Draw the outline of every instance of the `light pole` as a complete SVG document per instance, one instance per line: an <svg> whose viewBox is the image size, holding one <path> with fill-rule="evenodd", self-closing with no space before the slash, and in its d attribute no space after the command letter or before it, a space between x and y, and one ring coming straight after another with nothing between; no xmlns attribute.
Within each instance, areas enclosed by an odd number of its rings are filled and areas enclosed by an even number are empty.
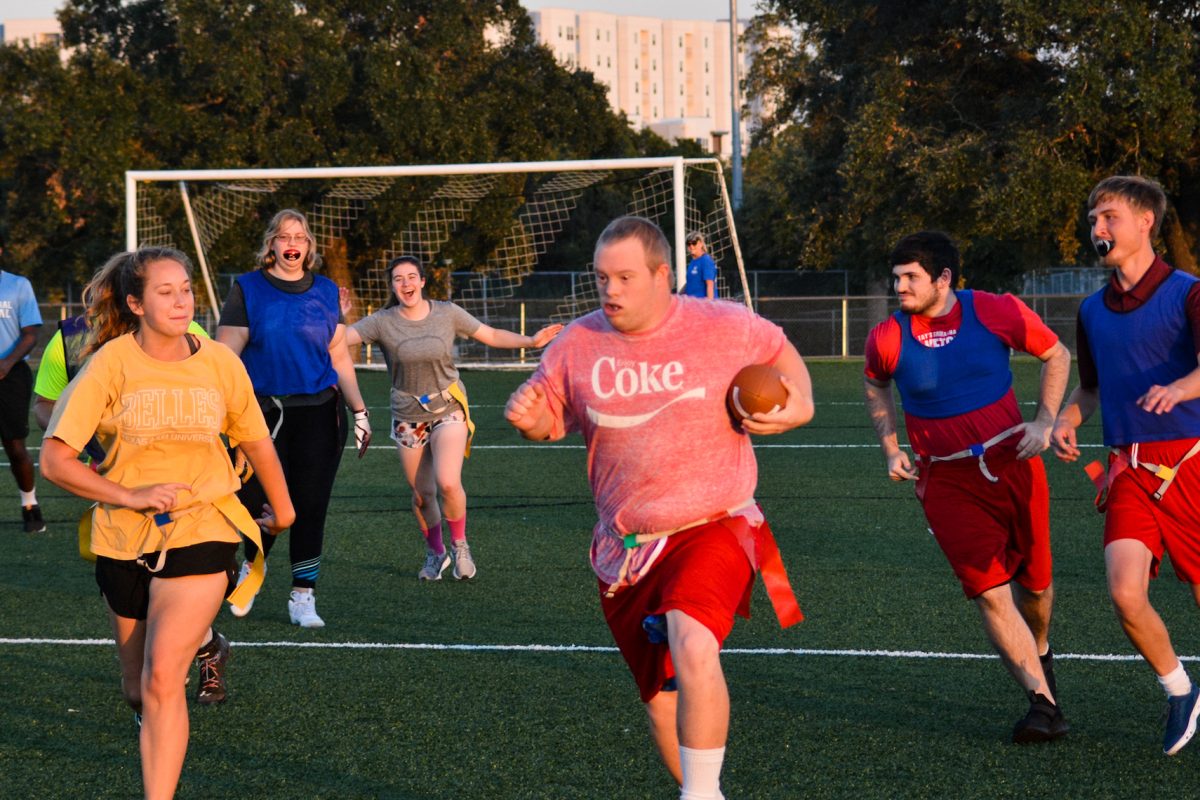
<svg viewBox="0 0 1200 800"><path fill-rule="evenodd" d="M731 117L732 139L732 204L735 211L739 210L742 202L742 165L741 142L739 74L737 0L730 0L730 47L731 97L732 113Z"/></svg>

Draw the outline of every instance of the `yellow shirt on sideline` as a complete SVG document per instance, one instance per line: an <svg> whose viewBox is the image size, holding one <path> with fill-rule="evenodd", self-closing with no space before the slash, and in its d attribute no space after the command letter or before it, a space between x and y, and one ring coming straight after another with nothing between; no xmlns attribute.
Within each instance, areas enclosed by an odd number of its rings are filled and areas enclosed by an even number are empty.
<svg viewBox="0 0 1200 800"><path fill-rule="evenodd" d="M144 553L213 541L240 542L238 527L215 503L241 517L242 526L251 518L234 496L240 485L219 434L224 433L241 442L267 439L269 433L242 361L222 344L202 338L197 352L180 362L161 361L148 356L129 333L102 345L66 389L55 408L46 434L80 451L95 433L107 454L98 474L129 488L180 481L192 487L179 493L171 522L160 529L150 513L99 503L93 515L92 550L96 555L124 560L135 559Z"/></svg>

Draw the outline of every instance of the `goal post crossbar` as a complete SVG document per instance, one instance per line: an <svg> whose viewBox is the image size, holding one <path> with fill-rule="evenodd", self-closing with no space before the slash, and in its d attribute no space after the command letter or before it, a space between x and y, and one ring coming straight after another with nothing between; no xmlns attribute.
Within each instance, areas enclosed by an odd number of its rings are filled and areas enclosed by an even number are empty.
<svg viewBox="0 0 1200 800"><path fill-rule="evenodd" d="M130 170L125 173L126 205L126 249L133 251L138 245L137 193L138 183L169 181L177 182L196 181L293 179L329 179L359 177L425 177L455 175L653 169L670 168L675 172L677 182L681 183L685 166L705 164L721 169L718 159L700 159L675 156L620 159L485 163L442 165L402 165L363 167L276 168L171 170ZM685 208L683 195L677 192L674 201L675 266L677 282L681 285L686 272L685 224ZM740 248L737 256L740 267Z"/></svg>

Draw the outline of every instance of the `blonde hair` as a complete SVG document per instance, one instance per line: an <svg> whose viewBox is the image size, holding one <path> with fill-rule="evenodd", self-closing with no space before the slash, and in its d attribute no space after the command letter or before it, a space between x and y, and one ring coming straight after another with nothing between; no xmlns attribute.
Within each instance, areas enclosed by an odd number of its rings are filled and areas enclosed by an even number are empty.
<svg viewBox="0 0 1200 800"><path fill-rule="evenodd" d="M255 259L261 268L268 269L274 265L276 258L271 246L274 239L278 236L283 225L291 220L300 223L309 244L308 250L302 266L305 271L317 269L321 266L321 260L317 252L316 240L312 233L306 217L302 212L289 208L277 212L268 225Z"/></svg>
<svg viewBox="0 0 1200 800"><path fill-rule="evenodd" d="M1167 210L1167 200L1164 190L1158 182L1141 176L1119 175L1104 179L1095 186L1090 194L1087 207L1089 212L1102 202L1114 198L1120 198L1137 211L1151 211L1155 217L1151 235L1157 237Z"/></svg>
<svg viewBox="0 0 1200 800"><path fill-rule="evenodd" d="M166 247L146 247L116 254L95 274L83 291L90 340L81 353L86 356L94 352L105 343L127 333L135 332L139 328L141 319L128 306L129 295L141 299L144 295L146 270L149 265L158 261L169 260L180 264L191 278L192 264L184 252Z"/></svg>

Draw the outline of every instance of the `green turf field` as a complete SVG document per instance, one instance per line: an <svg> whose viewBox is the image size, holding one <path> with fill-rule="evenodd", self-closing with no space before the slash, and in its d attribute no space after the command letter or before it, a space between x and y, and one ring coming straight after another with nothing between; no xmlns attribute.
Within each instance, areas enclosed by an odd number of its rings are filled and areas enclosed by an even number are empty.
<svg viewBox="0 0 1200 800"><path fill-rule="evenodd" d="M419 583L415 576L423 557L399 466L386 435L386 385L380 372L361 378L374 414L376 443L362 462L347 452L333 498L318 605L328 627L305 632L288 624L286 542L281 542L254 611L241 621L223 611L215 624L235 642L225 706L192 709L192 737L179 798L672 798L678 795L653 753L637 693L604 627L586 554L593 518L581 442L576 436L556 446L525 444L502 420L502 404L521 374L474 372L465 374L480 430L466 472L471 543L480 573L474 582ZM910 486L889 483L861 403L861 362L811 364L817 399L816 420L800 432L759 440L760 493L808 620L781 632L759 585L754 619L737 623L723 659L733 698L733 722L722 785L728 798L1052 797L1192 797L1200 771L1200 743L1169 759L1161 754L1162 693L1148 668L1136 661L1109 608L1090 484L1079 467L1049 462L1058 600L1054 632L1059 687L1073 733L1057 744L1019 748L1007 743L1012 724L1027 710L1025 700L989 650L976 617L928 532ZM137 748L130 714L120 698L116 657L89 565L75 555L74 522L85 504L39 481L48 534L21 533L14 488L7 482L13 520L0 526L8 559L0 573L0 798L109 798L141 796ZM1200 652L1200 616L1167 568L1151 592L1183 655ZM1021 399L1034 396L1036 363L1015 361ZM1099 430L1089 425L1081 439L1097 443Z"/></svg>

